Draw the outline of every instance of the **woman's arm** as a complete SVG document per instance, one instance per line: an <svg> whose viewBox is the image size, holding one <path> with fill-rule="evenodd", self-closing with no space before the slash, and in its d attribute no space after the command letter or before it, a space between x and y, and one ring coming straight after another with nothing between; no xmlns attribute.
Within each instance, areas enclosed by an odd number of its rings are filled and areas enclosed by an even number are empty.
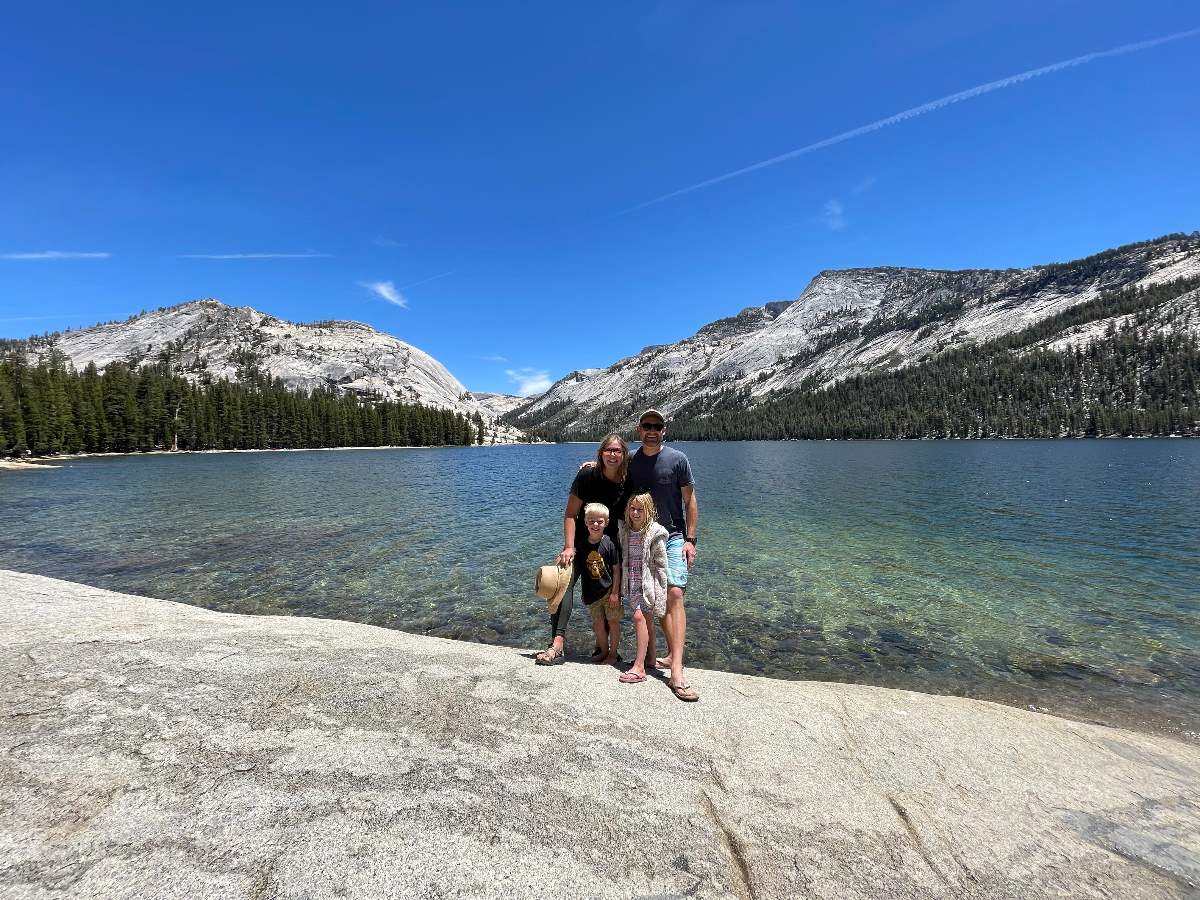
<svg viewBox="0 0 1200 900"><path fill-rule="evenodd" d="M571 564L575 556L575 542L576 518L582 507L582 499L570 493L566 506L563 523L564 542L562 550L558 558L559 565L564 566Z"/></svg>

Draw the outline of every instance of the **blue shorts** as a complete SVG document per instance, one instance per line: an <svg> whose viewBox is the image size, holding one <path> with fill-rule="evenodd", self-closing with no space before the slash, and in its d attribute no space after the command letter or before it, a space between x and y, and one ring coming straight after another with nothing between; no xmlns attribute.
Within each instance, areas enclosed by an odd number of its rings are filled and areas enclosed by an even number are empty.
<svg viewBox="0 0 1200 900"><path fill-rule="evenodd" d="M684 536L679 533L668 537L666 548L668 576L667 580L668 586L674 586L682 588L686 588L688 580L688 569L686 560L683 554Z"/></svg>

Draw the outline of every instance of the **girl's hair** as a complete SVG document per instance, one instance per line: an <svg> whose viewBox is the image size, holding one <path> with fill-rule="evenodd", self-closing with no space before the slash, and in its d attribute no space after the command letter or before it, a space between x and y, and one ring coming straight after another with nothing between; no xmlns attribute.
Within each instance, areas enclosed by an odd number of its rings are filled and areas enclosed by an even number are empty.
<svg viewBox="0 0 1200 900"><path fill-rule="evenodd" d="M597 518L602 516L607 522L610 517L610 513L608 507L600 503L593 502L586 505L583 510L585 521L590 518Z"/></svg>
<svg viewBox="0 0 1200 900"><path fill-rule="evenodd" d="M630 530L644 534L656 520L657 511L653 499L649 493L640 493L630 498L627 503L625 517L626 523ZM636 504L640 506L645 514L645 521L640 529L635 529L629 518L629 509Z"/></svg>
<svg viewBox="0 0 1200 900"><path fill-rule="evenodd" d="M622 450L621 459L618 470L618 480L623 481L627 478L629 463L629 453L628 446L624 438L619 433L610 433L602 439L598 447L596 458L601 475L605 470L603 449L610 443L614 441L618 442Z"/></svg>

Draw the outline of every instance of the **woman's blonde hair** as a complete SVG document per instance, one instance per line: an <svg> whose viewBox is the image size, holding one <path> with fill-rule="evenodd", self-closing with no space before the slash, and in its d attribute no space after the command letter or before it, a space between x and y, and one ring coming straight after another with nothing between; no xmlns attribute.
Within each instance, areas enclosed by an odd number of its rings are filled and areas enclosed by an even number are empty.
<svg viewBox="0 0 1200 900"><path fill-rule="evenodd" d="M621 460L618 470L618 480L623 482L627 478L629 463L629 453L628 446L624 438L619 433L608 433L599 444L596 456L597 465L601 474L605 472L604 459L604 448L613 441L619 442L622 452Z"/></svg>
<svg viewBox="0 0 1200 900"><path fill-rule="evenodd" d="M647 491L630 497L626 506L625 521L630 530L643 534L649 529L650 525L656 521L657 511L652 497ZM636 504L639 505L645 514L645 521L640 529L635 529L629 518L629 509Z"/></svg>

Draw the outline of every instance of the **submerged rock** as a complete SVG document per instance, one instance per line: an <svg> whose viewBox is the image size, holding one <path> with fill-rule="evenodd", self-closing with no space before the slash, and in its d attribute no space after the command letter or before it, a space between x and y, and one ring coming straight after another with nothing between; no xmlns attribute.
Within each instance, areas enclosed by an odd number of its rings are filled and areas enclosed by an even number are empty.
<svg viewBox="0 0 1200 900"><path fill-rule="evenodd" d="M577 658L557 667L535 667L527 653L320 619L237 616L9 572L0 574L0 893L5 897L352 897L541 896L1145 898L1187 897L1200 878L1200 748L1176 740L1069 721L990 703L852 685L794 682L691 669L700 703L682 704L655 678L635 687L618 684L615 670Z"/></svg>

